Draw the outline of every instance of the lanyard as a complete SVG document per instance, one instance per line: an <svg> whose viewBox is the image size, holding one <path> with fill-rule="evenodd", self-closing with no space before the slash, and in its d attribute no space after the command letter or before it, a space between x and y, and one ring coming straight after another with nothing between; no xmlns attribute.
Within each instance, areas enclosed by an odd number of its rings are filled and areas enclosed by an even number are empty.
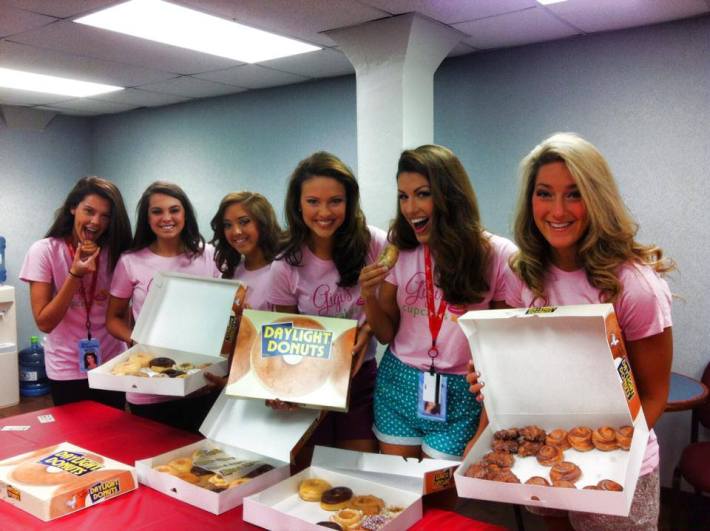
<svg viewBox="0 0 710 531"><path fill-rule="evenodd" d="M447 306L446 302L442 297L438 309L435 308L433 275L432 268L431 254L428 245L424 245L425 272L426 288L426 298L428 315L429 327L432 339L432 348L428 351L428 355L431 359L430 373L434 374L434 360L439 354L436 341L443 323L444 316Z"/></svg>
<svg viewBox="0 0 710 531"><path fill-rule="evenodd" d="M97 256L95 261L96 265L96 270L92 272L91 276L92 276L89 295L88 297L86 291L83 281L83 278L79 279L80 283L80 292L84 301L86 310L86 320L85 324L87 329L87 336L88 340L92 340L91 328L90 312L94 302L98 274L99 262L99 256ZM76 249L72 242L67 240L66 243L68 251L73 262L76 253Z"/></svg>

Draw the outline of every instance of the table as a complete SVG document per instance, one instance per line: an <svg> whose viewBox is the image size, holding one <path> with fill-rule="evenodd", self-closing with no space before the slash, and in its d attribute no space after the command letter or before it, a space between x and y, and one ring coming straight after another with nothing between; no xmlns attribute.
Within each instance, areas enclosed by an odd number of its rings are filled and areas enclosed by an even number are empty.
<svg viewBox="0 0 710 531"><path fill-rule="evenodd" d="M58 407L53 407L0 420L0 425L27 425L32 427L25 431L0 431L0 460L32 450L66 441L116 460L130 464L197 441L203 437L122 412L95 402L85 401ZM20 530L51 529L73 531L87 529L144 531L157 529L174 531L217 530L256 530L261 529L242 520L242 506L218 516L181 502L141 484L137 490L45 524L34 516L0 500L0 530ZM423 519L411 529L418 531L441 529L456 531L501 531L500 527L466 518L453 512L427 508ZM55 422L43 424L36 417L48 414L53 415Z"/></svg>
<svg viewBox="0 0 710 531"><path fill-rule="evenodd" d="M670 381L669 392L665 411L669 412L686 410L691 409L704 403L708 396L708 388L701 382L687 376L672 372Z"/></svg>

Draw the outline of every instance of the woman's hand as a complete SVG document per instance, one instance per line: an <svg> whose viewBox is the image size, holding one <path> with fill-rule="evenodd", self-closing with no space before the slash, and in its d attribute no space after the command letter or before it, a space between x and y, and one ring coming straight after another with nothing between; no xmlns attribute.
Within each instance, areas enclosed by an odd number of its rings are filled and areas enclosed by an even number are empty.
<svg viewBox="0 0 710 531"><path fill-rule="evenodd" d="M227 384L228 376L220 376L213 374L209 372L205 372L204 375L205 378L208 382L207 387L211 390L215 390L224 388Z"/></svg>
<svg viewBox="0 0 710 531"><path fill-rule="evenodd" d="M476 400L483 403L484 397L481 391L485 384L484 382L479 380L480 373L476 372L472 362L469 362L468 368L466 376L466 380L469 384L469 391L476 395Z"/></svg>
<svg viewBox="0 0 710 531"><path fill-rule="evenodd" d="M295 411L299 409L299 405L289 402L285 402L278 399L271 400L266 400L265 405L276 411Z"/></svg>
<svg viewBox="0 0 710 531"><path fill-rule="evenodd" d="M366 321L363 325L358 328L355 343L352 350L353 362L351 372L351 378L355 376L362 366L369 342L373 335L373 332Z"/></svg>
<svg viewBox="0 0 710 531"><path fill-rule="evenodd" d="M378 287L382 284L389 270L386 266L375 263L364 267L363 268L360 273L359 280L361 295L365 301L376 298L377 296Z"/></svg>
<svg viewBox="0 0 710 531"><path fill-rule="evenodd" d="M101 247L97 246L91 254L83 256L79 249L76 250L72 263L69 270L70 274L75 277L80 278L88 273L95 272L97 268L96 264L96 260L101 251Z"/></svg>

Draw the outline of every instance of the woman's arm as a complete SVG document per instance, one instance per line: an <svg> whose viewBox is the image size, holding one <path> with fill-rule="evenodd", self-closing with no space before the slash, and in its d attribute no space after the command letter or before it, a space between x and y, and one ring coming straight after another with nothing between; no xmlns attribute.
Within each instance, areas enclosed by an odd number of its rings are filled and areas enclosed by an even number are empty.
<svg viewBox="0 0 710 531"><path fill-rule="evenodd" d="M664 411L668 398L673 351L672 328L668 327L661 333L634 341L627 341L626 346L639 395L649 429L653 427Z"/></svg>
<svg viewBox="0 0 710 531"><path fill-rule="evenodd" d="M297 305L275 305L274 308L275 311L281 313L287 313L298 314L299 312Z"/></svg>
<svg viewBox="0 0 710 531"><path fill-rule="evenodd" d="M468 453L475 444L483 432L487 427L489 423L485 407L483 407L480 415L478 428L472 439L468 442L465 448L463 456L465 458Z"/></svg>
<svg viewBox="0 0 710 531"><path fill-rule="evenodd" d="M131 337L132 329L128 324L129 320L129 299L127 299L110 296L106 316L106 327L110 334L116 338L129 344L132 343Z"/></svg>
<svg viewBox="0 0 710 531"><path fill-rule="evenodd" d="M393 340L398 328L400 315L396 300L397 286L383 281L388 271L387 267L377 264L372 264L362 269L359 280L361 291L361 295L365 302L365 311L367 320L375 336L380 343L387 344Z"/></svg>

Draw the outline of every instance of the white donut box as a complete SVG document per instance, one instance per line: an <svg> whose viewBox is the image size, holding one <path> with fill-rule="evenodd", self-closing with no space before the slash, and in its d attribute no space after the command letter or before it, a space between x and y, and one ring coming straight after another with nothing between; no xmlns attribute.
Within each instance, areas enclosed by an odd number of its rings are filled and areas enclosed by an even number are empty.
<svg viewBox="0 0 710 531"><path fill-rule="evenodd" d="M489 424L455 474L456 489L461 497L507 502L531 506L627 516L629 512L649 434L615 314L611 303L541 308L473 311L461 316L458 321L469 341L475 366L485 384L483 391ZM541 466L534 457L516 458L512 471L520 479L521 485L466 477L464 472L490 450L493 434L496 430L537 424L547 431L584 426L594 429L604 426L619 427L632 424L635 428L630 451L615 450L611 452L564 450L564 460L573 462L581 468L582 474L574 489L549 487L523 484L532 476L549 477L550 467ZM624 486L621 492L583 490L583 486L594 485L601 479L610 479Z"/></svg>
<svg viewBox="0 0 710 531"><path fill-rule="evenodd" d="M90 388L183 397L207 385L203 372L209 372L221 376L227 374L227 361L220 353L237 291L243 284L235 280L217 279L170 272L157 272L154 278L132 333L132 339L137 343L122 354L87 372ZM127 360L138 351L175 360L176 364L187 362L197 365L207 363L211 365L184 378L150 377L116 375L111 372L115 366Z"/></svg>

